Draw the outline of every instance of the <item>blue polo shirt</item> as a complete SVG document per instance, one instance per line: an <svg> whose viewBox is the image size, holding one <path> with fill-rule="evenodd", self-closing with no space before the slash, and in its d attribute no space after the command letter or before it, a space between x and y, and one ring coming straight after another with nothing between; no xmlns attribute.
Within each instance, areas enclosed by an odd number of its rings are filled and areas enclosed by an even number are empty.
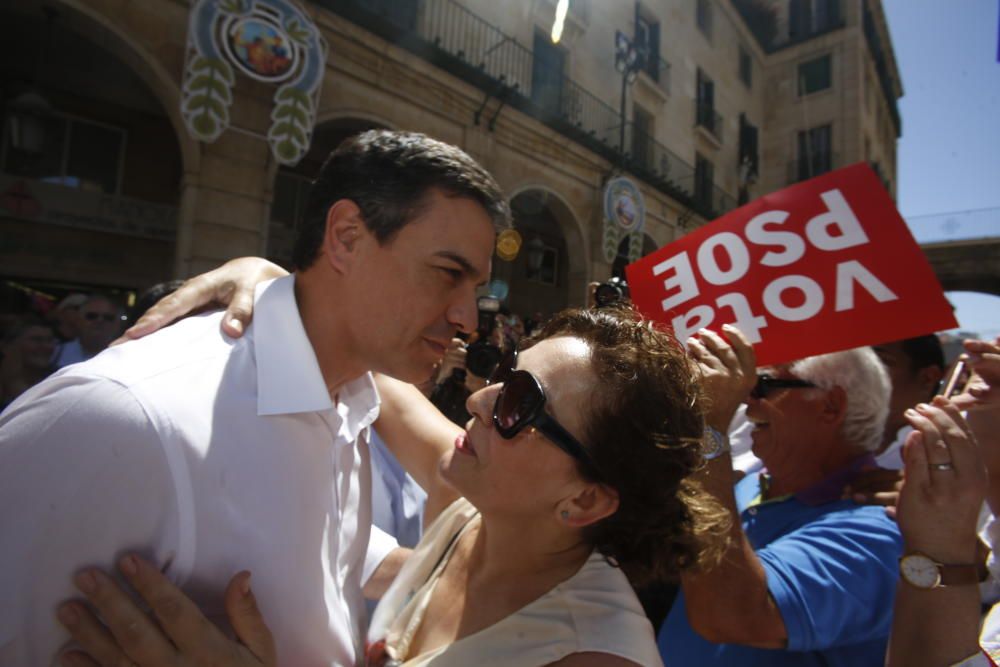
<svg viewBox="0 0 1000 667"><path fill-rule="evenodd" d="M883 507L861 506L838 498L845 483L872 460L868 456L811 488L794 495L761 501L768 480L766 474L750 474L736 485L735 494L743 528L766 572L768 588L780 611L788 633L787 649L760 649L734 644L715 644L702 639L688 624L684 594L680 592L657 638L665 667L723 665L727 667L770 666L881 667L884 663L903 542L895 522L887 517Z"/></svg>

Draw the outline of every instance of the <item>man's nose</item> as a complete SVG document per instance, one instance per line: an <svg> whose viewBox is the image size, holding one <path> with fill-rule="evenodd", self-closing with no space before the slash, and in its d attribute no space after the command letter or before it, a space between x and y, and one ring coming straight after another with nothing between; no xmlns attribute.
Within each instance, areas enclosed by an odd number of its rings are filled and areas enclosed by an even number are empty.
<svg viewBox="0 0 1000 667"><path fill-rule="evenodd" d="M453 301L448 310L446 316L449 323L458 328L458 330L467 333L471 333L476 330L478 322L478 310L476 298L474 291L467 292L469 293L464 293Z"/></svg>

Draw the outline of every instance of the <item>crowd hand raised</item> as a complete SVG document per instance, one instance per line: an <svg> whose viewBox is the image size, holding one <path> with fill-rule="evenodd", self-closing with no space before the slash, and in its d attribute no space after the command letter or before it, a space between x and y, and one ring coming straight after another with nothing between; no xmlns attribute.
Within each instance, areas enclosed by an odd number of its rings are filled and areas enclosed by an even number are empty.
<svg viewBox="0 0 1000 667"><path fill-rule="evenodd" d="M185 316L213 306L226 306L226 312L222 321L223 332L232 337L240 337L252 318L254 288L259 282L288 275L286 270L264 259L255 257L244 257L228 261L218 268L189 279L176 291L162 299L149 310L113 344L143 337Z"/></svg>
<svg viewBox="0 0 1000 667"><path fill-rule="evenodd" d="M966 352L963 356L973 372L963 391L950 400L960 409L973 412L986 411L1000 412L1000 337L993 341L967 340L963 342Z"/></svg>
<svg viewBox="0 0 1000 667"><path fill-rule="evenodd" d="M93 610L77 600L65 603L58 609L58 618L83 650L72 650L60 656L60 664L72 667L117 667L128 664L138 667L157 667L165 665L182 665L194 667L256 667L277 665L276 652L272 636L263 620L250 587L250 574L243 571L232 578L225 593L225 609L239 642L231 640L205 618L195 604L173 585L152 565L131 554L120 561L119 568L126 580L151 608L153 618L140 610L131 597L103 572L93 569L82 571L74 579L75 584L85 595Z"/></svg>
<svg viewBox="0 0 1000 667"><path fill-rule="evenodd" d="M706 329L699 331L696 337L689 338L687 342L688 352L699 366L708 403L708 408L705 416L707 424L719 431L725 433L732 418L741 403L745 401L756 380L756 363L754 351L746 336L734 326L727 324L722 327L725 337Z"/></svg>
<svg viewBox="0 0 1000 667"><path fill-rule="evenodd" d="M442 360L437 376L437 384L442 382L451 376L453 370L457 368L461 369L465 369L465 362L467 353L465 344L460 338L452 338L447 350Z"/></svg>
<svg viewBox="0 0 1000 667"><path fill-rule="evenodd" d="M974 562L976 546L976 520L987 489L987 476L976 442L958 408L943 397L936 397L931 405L921 404L905 413L914 430L907 438L904 448L904 480L897 507L897 521L908 548L918 550L941 562L960 563Z"/></svg>

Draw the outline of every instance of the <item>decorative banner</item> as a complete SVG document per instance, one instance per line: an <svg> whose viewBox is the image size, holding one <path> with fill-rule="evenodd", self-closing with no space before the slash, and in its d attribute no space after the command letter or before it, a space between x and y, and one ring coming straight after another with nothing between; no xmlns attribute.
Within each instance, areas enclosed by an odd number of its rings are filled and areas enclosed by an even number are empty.
<svg viewBox="0 0 1000 667"><path fill-rule="evenodd" d="M641 232L644 226L645 209L643 198L639 189L633 181L624 177L611 179L606 185L604 193L604 204L605 218L616 223L624 233Z"/></svg>
<svg viewBox="0 0 1000 667"><path fill-rule="evenodd" d="M505 261L513 261L517 256L522 244L522 236L513 228L502 231L498 236L496 246L496 252L499 258Z"/></svg>
<svg viewBox="0 0 1000 667"><path fill-rule="evenodd" d="M717 330L727 322L741 329L754 344L759 366L780 363L818 354L916 336L957 326L952 310L928 262L874 172L861 162L757 199L626 267L632 299L644 315L672 326L678 339L683 341L702 328Z"/></svg>
<svg viewBox="0 0 1000 667"><path fill-rule="evenodd" d="M214 142L229 125L236 70L254 80L266 83L281 84L274 96L275 104L267 137L275 158L282 164L293 166L306 154L310 145L326 58L327 45L311 20L296 6L287 0L197 0L190 14L182 105L182 112L189 131L197 140Z"/></svg>
<svg viewBox="0 0 1000 667"><path fill-rule="evenodd" d="M641 232L633 232L630 236L628 256L630 262L636 262L641 258L644 244L644 234Z"/></svg>
<svg viewBox="0 0 1000 667"><path fill-rule="evenodd" d="M620 228L609 219L605 217L603 227L602 241L603 247L604 257L607 263L613 264L617 256L620 232Z"/></svg>

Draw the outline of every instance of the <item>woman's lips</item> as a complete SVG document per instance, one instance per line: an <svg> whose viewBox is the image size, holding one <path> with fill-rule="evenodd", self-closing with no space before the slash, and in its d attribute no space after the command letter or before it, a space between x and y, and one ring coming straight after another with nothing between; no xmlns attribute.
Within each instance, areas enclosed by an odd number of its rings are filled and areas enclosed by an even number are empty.
<svg viewBox="0 0 1000 667"><path fill-rule="evenodd" d="M466 433L462 433L455 438L455 449L461 453L475 457L476 454L470 443Z"/></svg>

